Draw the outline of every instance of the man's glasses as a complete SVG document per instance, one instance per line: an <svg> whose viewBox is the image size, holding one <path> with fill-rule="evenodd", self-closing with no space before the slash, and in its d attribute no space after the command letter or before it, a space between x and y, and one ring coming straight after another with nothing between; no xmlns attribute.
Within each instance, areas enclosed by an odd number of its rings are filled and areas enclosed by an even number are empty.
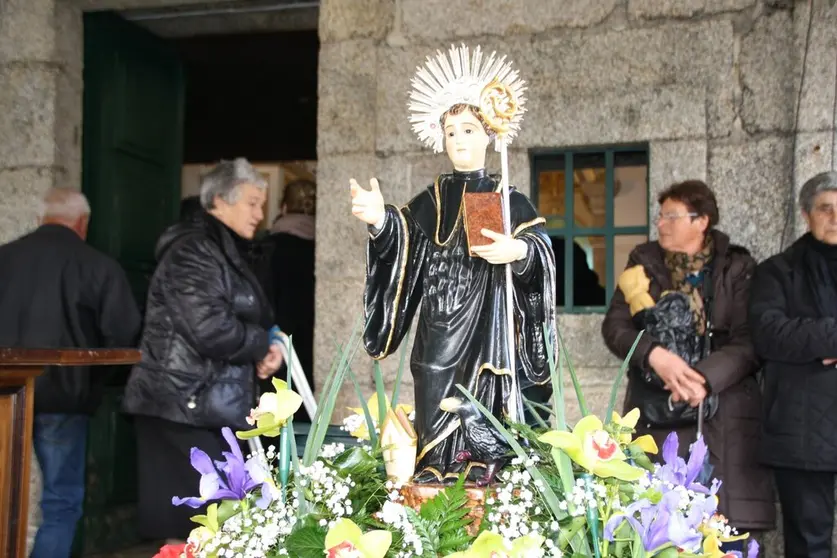
<svg viewBox="0 0 837 558"><path fill-rule="evenodd" d="M664 213L660 212L656 217L656 221L660 221L664 220L669 222L673 222L681 218L688 217L693 218L698 216L698 214L694 212L684 213L676 213L672 212Z"/></svg>

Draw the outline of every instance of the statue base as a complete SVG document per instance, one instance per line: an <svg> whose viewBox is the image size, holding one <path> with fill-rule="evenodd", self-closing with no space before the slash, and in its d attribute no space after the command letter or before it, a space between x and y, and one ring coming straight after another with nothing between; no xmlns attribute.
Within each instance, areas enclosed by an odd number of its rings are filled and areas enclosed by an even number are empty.
<svg viewBox="0 0 837 558"><path fill-rule="evenodd" d="M418 512L423 503L431 499L444 490L447 486L440 484L419 484L407 483L401 487L400 494L404 500L404 505L412 508ZM468 516L474 520L466 527L467 532L472 536L476 536L485 511L486 487L467 486L466 484L465 488L468 499L466 506L469 510Z"/></svg>

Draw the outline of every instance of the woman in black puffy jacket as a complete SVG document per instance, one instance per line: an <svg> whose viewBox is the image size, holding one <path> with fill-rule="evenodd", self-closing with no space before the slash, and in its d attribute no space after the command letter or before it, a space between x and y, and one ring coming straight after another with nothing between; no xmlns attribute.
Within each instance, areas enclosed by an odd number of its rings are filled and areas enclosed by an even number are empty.
<svg viewBox="0 0 837 558"><path fill-rule="evenodd" d="M124 411L135 416L138 456L139 506L139 532L149 539L185 540L194 524L188 519L201 511L189 507L172 505L172 497L197 496L200 476L190 465L190 448L198 447L214 459L221 459L221 452L230 450L220 434L221 427L248 429L245 418L255 403L256 376L267 378L281 365L281 354L270 343L268 331L272 325L272 312L262 289L240 254L241 245L252 239L262 218L267 183L246 160L223 161L202 179L200 200L203 208L163 233L156 248L158 266L150 282L141 347L142 359L133 369L125 391Z"/></svg>

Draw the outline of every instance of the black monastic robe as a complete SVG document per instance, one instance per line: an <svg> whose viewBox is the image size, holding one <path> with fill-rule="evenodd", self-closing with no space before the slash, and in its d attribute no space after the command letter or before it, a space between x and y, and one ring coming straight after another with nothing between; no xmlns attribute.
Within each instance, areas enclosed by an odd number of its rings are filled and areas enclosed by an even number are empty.
<svg viewBox="0 0 837 558"><path fill-rule="evenodd" d="M395 351L408 330L416 311L420 308L415 343L410 362L415 392L415 426L419 440L415 482L439 482L457 477L464 469L472 480L485 471L477 462L455 463L453 458L465 447L458 417L439 408L440 400L453 396L464 399L455 384L462 384L497 417L510 414L507 404L512 387L509 368L505 265L493 265L480 257L470 257L463 219L463 193L499 191L499 179L482 170L439 175L435 183L400 209L388 205L383 229L371 234L367 252L367 278L364 296L365 314L364 345L371 357L381 359ZM534 207L524 195L512 189L510 196L512 236L528 243L528 257L512 264L517 381L517 417L522 423L520 389L550 381L544 330L545 323L555 346L555 265L550 240Z"/></svg>

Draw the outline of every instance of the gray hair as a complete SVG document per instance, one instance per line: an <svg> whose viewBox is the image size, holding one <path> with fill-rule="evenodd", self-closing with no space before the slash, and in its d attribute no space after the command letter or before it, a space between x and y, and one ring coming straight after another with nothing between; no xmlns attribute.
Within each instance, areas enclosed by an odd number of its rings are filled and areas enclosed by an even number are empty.
<svg viewBox="0 0 837 558"><path fill-rule="evenodd" d="M235 204L238 200L240 193L240 186L244 184L250 184L262 190L267 189L267 182L257 170L244 158L237 158L231 161L223 160L205 175L201 178L200 195L200 202L204 209L214 209L214 199L218 197L230 204Z"/></svg>
<svg viewBox="0 0 837 558"><path fill-rule="evenodd" d="M837 191L837 172L831 171L818 174L810 179L802 186L799 196L799 204L801 208L805 213L810 214L813 208L814 201L818 194L831 191Z"/></svg>
<svg viewBox="0 0 837 558"><path fill-rule="evenodd" d="M68 222L74 221L80 217L89 216L91 212L90 206L86 197L80 191L68 188L51 188L45 195L41 206L39 207L42 218L50 218Z"/></svg>

